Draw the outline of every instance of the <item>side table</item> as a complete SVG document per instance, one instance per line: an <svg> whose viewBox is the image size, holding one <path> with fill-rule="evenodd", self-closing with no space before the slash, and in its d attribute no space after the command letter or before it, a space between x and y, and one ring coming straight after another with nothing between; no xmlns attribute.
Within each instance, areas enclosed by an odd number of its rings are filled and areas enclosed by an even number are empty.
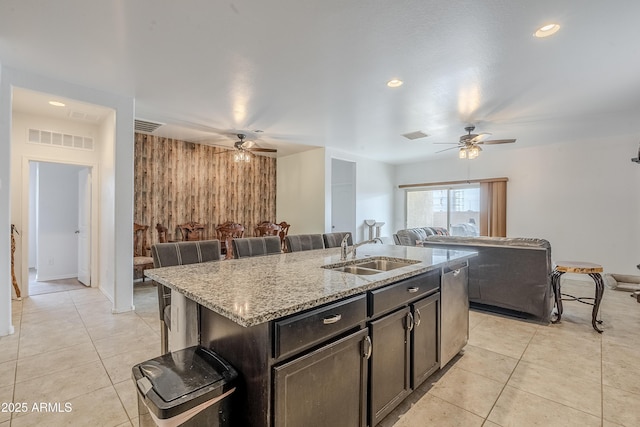
<svg viewBox="0 0 640 427"><path fill-rule="evenodd" d="M593 305L592 316L592 326L599 333L604 332L596 326L603 321L597 319L598 312L601 302L604 290L604 283L600 273L603 272L602 266L597 264L586 262L564 261L557 262L551 277L552 285L554 293L557 312L557 318L553 323L560 322L563 311L563 296L568 297L564 300L575 301L586 304ZM560 277L565 273L588 274L595 283L595 298L585 297L577 297L570 295L561 293ZM593 302L588 302L583 300L593 300Z"/></svg>

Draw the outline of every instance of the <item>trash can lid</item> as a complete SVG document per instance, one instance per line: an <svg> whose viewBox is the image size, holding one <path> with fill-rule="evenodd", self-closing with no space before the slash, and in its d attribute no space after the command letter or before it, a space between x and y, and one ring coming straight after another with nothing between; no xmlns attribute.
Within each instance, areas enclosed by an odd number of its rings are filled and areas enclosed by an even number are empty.
<svg viewBox="0 0 640 427"><path fill-rule="evenodd" d="M236 378L237 374L228 364L212 351L204 347L196 346L163 355L139 364L138 366L142 375L150 381L156 394L165 402L171 402L182 397L189 395L206 388L208 393L217 389L221 395L223 387Z"/></svg>

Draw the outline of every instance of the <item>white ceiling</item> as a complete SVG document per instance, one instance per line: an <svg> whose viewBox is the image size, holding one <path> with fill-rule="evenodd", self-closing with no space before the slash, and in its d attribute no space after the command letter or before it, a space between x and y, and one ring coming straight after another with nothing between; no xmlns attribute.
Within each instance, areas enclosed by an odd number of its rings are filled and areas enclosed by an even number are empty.
<svg viewBox="0 0 640 427"><path fill-rule="evenodd" d="M429 0L238 0L227 2L189 0L162 2L149 0L92 2L65 0L47 2L3 0L0 4L0 62L4 65L135 98L136 118L167 123L153 133L191 141L232 144L235 131L265 131L256 135L260 146L278 148L281 155L297 144L332 147L389 163L413 162L433 156L456 156L455 151L433 154L444 147L433 142L456 142L468 122L477 125L476 132L491 132L494 138L517 138L517 144L486 147L485 152L544 143L575 141L624 135L636 140L640 129L640 24L640 2L636 0L495 0L491 1ZM537 26L556 21L562 27L555 36L545 39L531 37ZM420 129L430 137L411 142L400 135ZM405 81L402 87L392 90L384 84L394 77Z"/></svg>

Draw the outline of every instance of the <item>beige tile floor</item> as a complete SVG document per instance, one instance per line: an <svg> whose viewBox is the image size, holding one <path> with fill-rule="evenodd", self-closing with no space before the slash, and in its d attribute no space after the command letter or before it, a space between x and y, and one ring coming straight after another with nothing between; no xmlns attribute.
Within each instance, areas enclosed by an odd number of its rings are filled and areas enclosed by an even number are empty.
<svg viewBox="0 0 640 427"><path fill-rule="evenodd" d="M626 293L606 289L601 311L605 332L600 336L590 326L590 307L574 302L566 303L562 324L547 326L475 311L470 314L470 340L464 351L447 367L431 378L381 423L381 427L456 426L640 426L640 340L638 333L640 322L640 305ZM136 395L130 375L132 365L158 355L159 339L155 288L148 284L136 284L134 299L137 311L115 315L110 313L110 303L98 290L89 288L34 296L13 303L14 335L0 338L0 403L27 403L27 413L0 412L0 427L19 426L137 426ZM71 412L34 412L32 405L39 402L71 404ZM593 284L565 282L562 290L579 296L593 293Z"/></svg>

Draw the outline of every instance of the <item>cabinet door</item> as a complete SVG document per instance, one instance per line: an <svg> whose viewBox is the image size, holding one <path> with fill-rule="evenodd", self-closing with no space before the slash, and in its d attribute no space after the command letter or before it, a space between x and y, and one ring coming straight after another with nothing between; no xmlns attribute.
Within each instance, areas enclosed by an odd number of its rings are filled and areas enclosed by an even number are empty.
<svg viewBox="0 0 640 427"><path fill-rule="evenodd" d="M324 426L328 427L343 426L366 426L367 358L370 348L368 331L364 329L352 334L284 364L274 368L274 426L279 427Z"/></svg>
<svg viewBox="0 0 640 427"><path fill-rule="evenodd" d="M412 333L411 357L412 361L412 387L414 390L418 386L440 367L440 353L439 349L440 323L440 293L431 296L418 301L412 304L412 309L414 320L414 327Z"/></svg>
<svg viewBox="0 0 640 427"><path fill-rule="evenodd" d="M372 353L370 361L370 374L371 378L370 395L370 416L371 425L375 426L405 398L411 391L410 387L409 326L413 323L409 307L405 307L369 324L372 344Z"/></svg>

